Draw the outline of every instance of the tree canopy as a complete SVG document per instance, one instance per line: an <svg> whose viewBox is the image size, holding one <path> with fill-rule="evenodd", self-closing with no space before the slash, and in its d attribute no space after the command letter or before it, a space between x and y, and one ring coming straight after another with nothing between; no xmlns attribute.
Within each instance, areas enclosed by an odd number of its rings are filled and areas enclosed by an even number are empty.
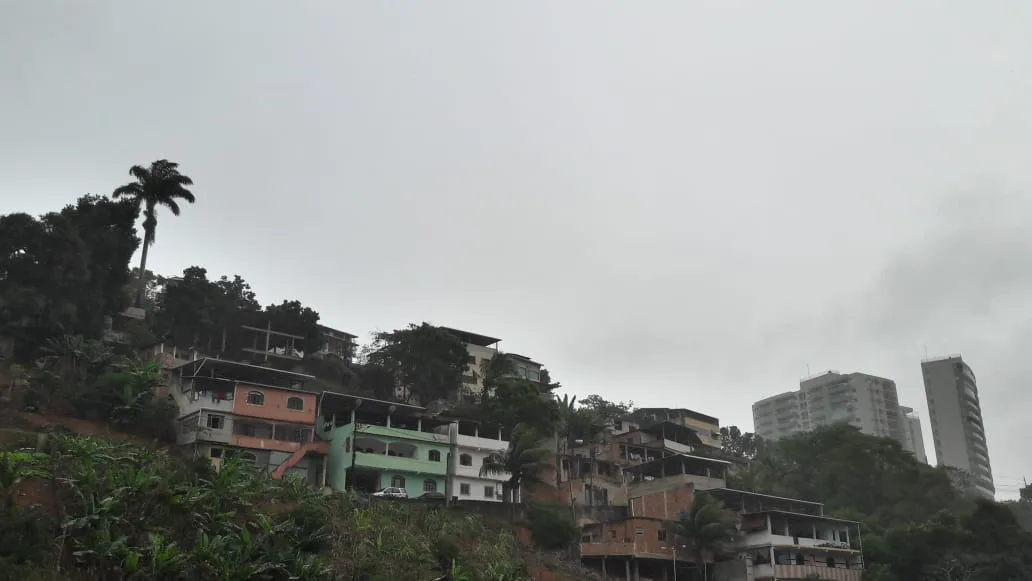
<svg viewBox="0 0 1032 581"><path fill-rule="evenodd" d="M411 395L423 406L435 400L448 399L457 394L468 359L468 353L462 341L447 330L424 322L419 325L413 324L404 329L375 333L368 357L368 363L388 371L402 389L404 399Z"/></svg>
<svg viewBox="0 0 1032 581"><path fill-rule="evenodd" d="M15 358L26 363L36 357L47 339L67 334L95 338L101 337L105 328L105 319L124 310L129 302L123 290L130 280L128 264L140 242L134 226L139 211L130 203L117 202L98 196L83 196L75 204L37 218L24 214L0 215L0 333L15 339Z"/></svg>
<svg viewBox="0 0 1032 581"><path fill-rule="evenodd" d="M921 463L894 440L866 435L851 427L839 424L763 445L745 470L738 473L729 481L729 486L773 495L824 502L827 514L862 522L866 560L869 570L864 580L889 581L926 581L941 580L996 581L1002 579L1032 579L1032 538L1019 525L1014 513L1003 505L969 499L955 489L946 470Z"/></svg>
<svg viewBox="0 0 1032 581"><path fill-rule="evenodd" d="M762 448L764 441L756 434L749 432L743 432L736 426L720 427L721 451L730 456L746 460L754 458Z"/></svg>

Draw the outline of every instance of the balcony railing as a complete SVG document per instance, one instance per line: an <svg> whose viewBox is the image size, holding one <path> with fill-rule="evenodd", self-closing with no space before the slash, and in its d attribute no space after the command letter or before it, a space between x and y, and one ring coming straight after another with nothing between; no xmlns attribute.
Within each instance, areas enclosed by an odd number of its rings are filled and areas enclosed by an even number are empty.
<svg viewBox="0 0 1032 581"><path fill-rule="evenodd" d="M768 565L756 565L753 571L754 578L758 578L766 576L778 579L806 579L811 577L826 581L861 581L863 574L862 569L813 565L776 565L772 567Z"/></svg>

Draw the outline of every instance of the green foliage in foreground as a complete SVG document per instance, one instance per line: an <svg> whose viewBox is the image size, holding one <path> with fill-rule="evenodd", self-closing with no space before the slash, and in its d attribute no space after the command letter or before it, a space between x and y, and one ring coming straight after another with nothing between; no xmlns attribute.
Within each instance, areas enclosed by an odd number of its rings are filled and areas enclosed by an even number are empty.
<svg viewBox="0 0 1032 581"><path fill-rule="evenodd" d="M54 440L48 454L9 452L0 457L0 492L9 499L30 486L38 492L39 506L7 501L0 508L0 578L121 580L136 579L155 581L188 579L192 581L360 579L370 581L437 578L447 574L469 581L514 581L526 579L522 552L511 531L486 525L478 514L406 503L374 502L346 495L327 496L311 492L298 480L277 481L246 463L228 463L216 474L206 461L184 461L161 452L95 438L63 437Z"/></svg>

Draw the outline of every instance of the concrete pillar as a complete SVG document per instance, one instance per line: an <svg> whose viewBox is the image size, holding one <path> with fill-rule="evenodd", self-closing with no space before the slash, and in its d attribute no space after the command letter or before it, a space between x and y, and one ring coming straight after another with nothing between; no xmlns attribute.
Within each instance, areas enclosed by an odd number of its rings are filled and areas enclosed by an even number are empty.
<svg viewBox="0 0 1032 581"><path fill-rule="evenodd" d="M636 559L634 559L634 581L640 581L640 571L639 566L640 562Z"/></svg>
<svg viewBox="0 0 1032 581"><path fill-rule="evenodd" d="M625 566L625 581L632 581L631 572L630 558L626 558L624 562Z"/></svg>

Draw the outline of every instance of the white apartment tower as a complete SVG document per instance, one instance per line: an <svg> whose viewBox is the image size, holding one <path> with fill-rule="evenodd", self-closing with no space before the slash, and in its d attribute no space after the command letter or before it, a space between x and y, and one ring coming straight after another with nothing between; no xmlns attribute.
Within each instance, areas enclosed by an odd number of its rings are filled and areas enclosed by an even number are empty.
<svg viewBox="0 0 1032 581"><path fill-rule="evenodd" d="M977 493L991 499L996 496L975 375L959 354L941 358L924 360L921 364L928 406L933 439L938 465L958 468L970 474Z"/></svg>
<svg viewBox="0 0 1032 581"><path fill-rule="evenodd" d="M907 450L914 454L915 458L922 463L928 464L920 418L912 408L900 406L900 411L903 423L903 437L904 435L903 447Z"/></svg>
<svg viewBox="0 0 1032 581"><path fill-rule="evenodd" d="M802 379L799 391L784 393L753 403L754 428L756 433L766 439L775 440L800 432L807 432L819 427L839 423L847 423L870 435L892 438L904 443L904 434L895 381L862 373L843 374L833 371Z"/></svg>

